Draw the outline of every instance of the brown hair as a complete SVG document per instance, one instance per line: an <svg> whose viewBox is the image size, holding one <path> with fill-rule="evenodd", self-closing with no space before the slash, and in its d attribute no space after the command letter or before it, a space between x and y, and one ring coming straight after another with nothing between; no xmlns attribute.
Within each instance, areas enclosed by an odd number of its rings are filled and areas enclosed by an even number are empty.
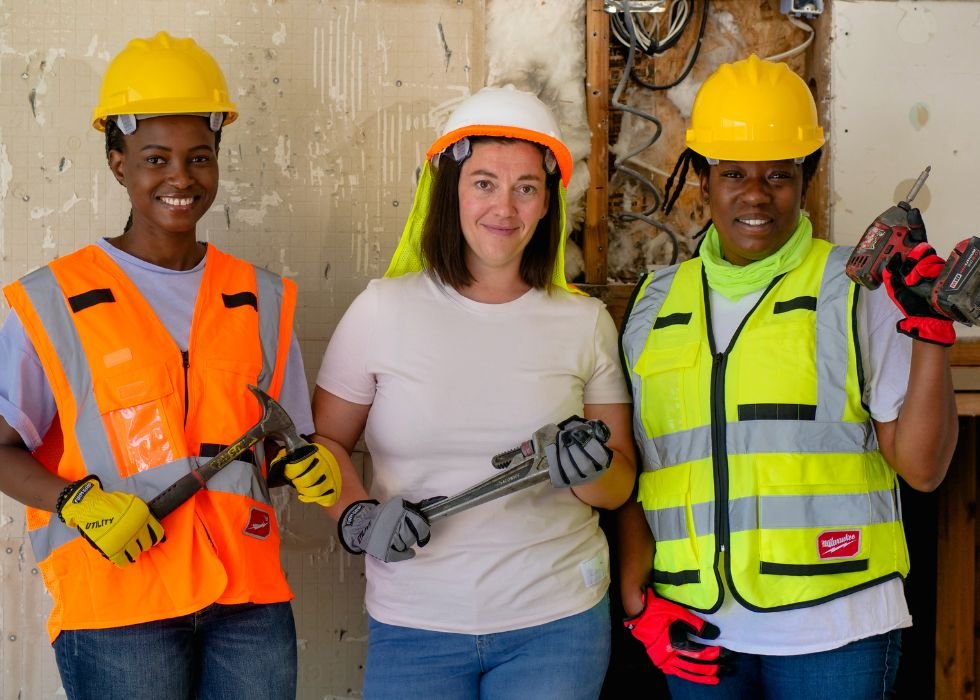
<svg viewBox="0 0 980 700"><path fill-rule="evenodd" d="M423 228L421 247L426 269L433 271L441 282L458 290L474 282L466 263L466 244L461 226L458 187L462 165L455 162L450 152L443 152L436 169L429 210ZM559 172L546 174L545 183L549 197L548 208L523 252L519 273L523 281L534 289L546 289L550 287L561 237L565 232L561 230ZM469 137L472 145L485 142L512 143L515 139L488 137ZM544 158L544 146L532 144L538 148Z"/></svg>

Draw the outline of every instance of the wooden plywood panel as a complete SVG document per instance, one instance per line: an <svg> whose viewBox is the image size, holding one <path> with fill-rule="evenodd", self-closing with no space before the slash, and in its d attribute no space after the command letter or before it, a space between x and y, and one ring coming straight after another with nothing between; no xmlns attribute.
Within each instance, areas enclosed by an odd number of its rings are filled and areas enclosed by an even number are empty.
<svg viewBox="0 0 980 700"><path fill-rule="evenodd" d="M977 419L970 417L960 419L960 437L949 474L940 489L938 563L936 622L935 699L940 700L951 698L969 700L975 697L975 623L977 590L976 527Z"/></svg>

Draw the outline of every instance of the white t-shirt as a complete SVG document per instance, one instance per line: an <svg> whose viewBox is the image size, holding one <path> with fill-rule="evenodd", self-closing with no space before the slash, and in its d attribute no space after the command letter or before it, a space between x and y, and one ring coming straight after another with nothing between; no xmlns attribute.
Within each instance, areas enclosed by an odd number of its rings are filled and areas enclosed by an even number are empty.
<svg viewBox="0 0 980 700"><path fill-rule="evenodd" d="M743 608L727 591L719 612L703 616L721 629L720 638L706 642L741 652L768 655L796 655L831 650L860 639L911 626L912 622L905 598L902 580L897 578L826 603L801 609L760 613ZM895 420L903 403L908 381L911 356L911 339L895 332L895 324L903 317L882 287L874 291L860 290L858 308L858 332L865 375L865 400L874 419L882 423ZM727 348L734 332L762 294L762 290L733 301L711 290L712 327L718 351Z"/></svg>
<svg viewBox="0 0 980 700"><path fill-rule="evenodd" d="M329 342L317 380L319 387L347 401L371 405L364 436L373 461L372 496L382 501L398 494L411 501L452 495L493 474L490 458L525 441L541 426L583 413L584 404L629 403L618 355L617 330L601 301L560 291L549 294L535 289L506 304L481 304L468 299L422 273L372 281L347 311ZM604 596L608 586L608 549L595 512L566 489L555 489L548 481L433 523L430 542L411 560L387 564L368 557L366 603L370 615L383 623L446 632L486 634L538 625L588 610Z"/></svg>

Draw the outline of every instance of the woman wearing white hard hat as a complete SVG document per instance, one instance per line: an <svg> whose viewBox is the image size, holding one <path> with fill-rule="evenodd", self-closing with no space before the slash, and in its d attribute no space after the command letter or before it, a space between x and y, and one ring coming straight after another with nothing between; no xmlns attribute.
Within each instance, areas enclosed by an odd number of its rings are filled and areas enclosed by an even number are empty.
<svg viewBox="0 0 980 700"><path fill-rule="evenodd" d="M516 698L529 697L596 698L609 656L608 549L594 508L616 508L628 498L635 476L626 387L620 370L615 326L602 304L569 288L563 276L564 191L573 163L550 110L533 95L510 87L482 89L455 109L442 136L429 149L410 217L385 279L372 281L343 317L323 358L313 403L317 432L338 457L346 481L340 503L329 510L339 519L339 535L347 551L366 554L369 644L364 697ZM529 439L541 426L556 425L558 436L541 446L548 458L548 481L456 514L430 526L419 503L431 497L451 495L493 474L490 458ZM363 430L373 459L374 477L369 496L347 457Z"/></svg>

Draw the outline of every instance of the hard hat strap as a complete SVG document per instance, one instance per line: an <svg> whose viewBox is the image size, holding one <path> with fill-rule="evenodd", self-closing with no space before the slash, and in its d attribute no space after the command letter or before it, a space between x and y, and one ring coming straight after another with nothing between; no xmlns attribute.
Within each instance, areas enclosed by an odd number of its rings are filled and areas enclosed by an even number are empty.
<svg viewBox="0 0 980 700"><path fill-rule="evenodd" d="M114 115L114 120L122 133L127 136L133 134L136 130L139 120L162 116L176 116L172 114L141 114L139 115L129 114ZM213 112L209 113L197 113L192 116L199 116L208 118L209 122L209 127L212 132L218 132L221 128L225 119L225 113L221 112Z"/></svg>
<svg viewBox="0 0 980 700"><path fill-rule="evenodd" d="M705 158L709 166L716 166L721 162L717 159L711 158ZM805 157L796 157L792 159L793 163L798 165L801 164L805 161Z"/></svg>
<svg viewBox="0 0 980 700"><path fill-rule="evenodd" d="M472 153L472 146L469 138L464 136L455 142L440 153L436 154L432 159L433 165L438 168L439 159L444 155L451 157L456 163L461 165ZM544 168L548 175L554 174L557 170L558 165L556 156L550 148L544 147Z"/></svg>

